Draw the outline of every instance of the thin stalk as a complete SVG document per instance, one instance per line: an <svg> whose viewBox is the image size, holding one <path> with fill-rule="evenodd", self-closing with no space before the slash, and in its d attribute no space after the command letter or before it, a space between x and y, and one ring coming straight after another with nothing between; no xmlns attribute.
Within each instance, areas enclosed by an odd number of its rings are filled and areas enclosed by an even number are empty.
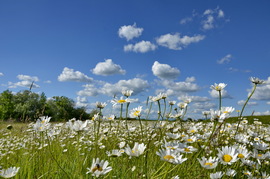
<svg viewBox="0 0 270 179"><path fill-rule="evenodd" d="M222 100L221 91L222 90L217 91L219 92L219 110L221 110L222 102L221 98Z"/></svg>
<svg viewBox="0 0 270 179"><path fill-rule="evenodd" d="M245 108L248 102L254 93L256 89L257 84L255 82L253 89L251 93L248 97L246 101L243 106L241 111L239 117L241 119L242 116ZM234 135L235 136L237 134L239 127L241 121L239 120L237 126L236 131Z"/></svg>

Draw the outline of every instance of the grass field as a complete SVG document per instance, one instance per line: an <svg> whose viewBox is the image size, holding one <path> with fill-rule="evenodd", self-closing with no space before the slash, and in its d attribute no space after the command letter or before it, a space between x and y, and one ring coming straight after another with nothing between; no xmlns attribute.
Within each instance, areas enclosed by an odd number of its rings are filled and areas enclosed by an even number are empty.
<svg viewBox="0 0 270 179"><path fill-rule="evenodd" d="M206 122L156 121L136 121L114 120L110 121L90 120L85 122L72 120L65 123L50 123L48 118L43 118L34 123L27 124L23 123L0 123L0 163L2 175L4 175L5 169L12 167L20 167L17 173L13 173L15 178L93 178L97 177L106 178L209 178L234 178L270 178L269 150L270 132L269 124L262 124L267 122L267 117L262 117L264 122L260 123L261 117L255 117L259 119L254 122L253 117L248 117L248 122L242 119L237 130L238 120L231 123ZM97 158L105 161L96 161Z"/></svg>

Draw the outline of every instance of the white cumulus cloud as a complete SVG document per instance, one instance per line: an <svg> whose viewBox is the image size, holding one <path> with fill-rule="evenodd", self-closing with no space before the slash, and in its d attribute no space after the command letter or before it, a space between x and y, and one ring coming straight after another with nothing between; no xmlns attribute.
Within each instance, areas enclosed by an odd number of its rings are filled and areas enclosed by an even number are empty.
<svg viewBox="0 0 270 179"><path fill-rule="evenodd" d="M148 81L138 78L132 78L134 79L125 80L121 80L114 84L109 83L105 83L101 89L100 90L101 93L109 96L113 96L116 94L121 94L122 90L134 90L133 95L135 95L142 92L147 90L149 87L149 85Z"/></svg>
<svg viewBox="0 0 270 179"><path fill-rule="evenodd" d="M161 64L157 61L155 61L152 67L152 70L153 74L161 79L173 79L177 78L180 74L180 70L179 70L176 68L174 68L167 64Z"/></svg>
<svg viewBox="0 0 270 179"><path fill-rule="evenodd" d="M30 89L31 88L39 88L40 86L35 83L35 82L39 81L38 77L34 76L24 75L19 75L16 77L20 80L22 81L20 81L15 83L9 82L8 83L9 88L25 87Z"/></svg>
<svg viewBox="0 0 270 179"><path fill-rule="evenodd" d="M120 27L118 31L118 34L120 38L126 38L128 41L136 37L138 37L142 34L143 30L143 28L140 28L136 27L136 23L132 24L134 25L125 25Z"/></svg>
<svg viewBox="0 0 270 179"><path fill-rule="evenodd" d="M156 41L158 45L166 47L173 50L181 50L185 47L192 43L196 43L204 39L206 37L202 35L196 35L191 37L189 36L185 36L181 37L179 33L175 33L177 34L169 34L161 35L160 37L156 38Z"/></svg>
<svg viewBox="0 0 270 179"><path fill-rule="evenodd" d="M142 41L135 44L136 45L130 44L124 46L124 51L128 52L129 51L144 53L148 52L149 51L154 51L157 47L157 46L148 41Z"/></svg>
<svg viewBox="0 0 270 179"><path fill-rule="evenodd" d="M89 96L106 95L112 97L115 95L117 95L121 94L123 90L134 90L133 95L135 95L145 91L149 88L149 84L148 81L138 78L132 78L134 79L125 80L121 80L116 83L101 82L98 84L91 84L83 85L84 89L81 90L77 92L77 95L82 96Z"/></svg>
<svg viewBox="0 0 270 179"><path fill-rule="evenodd" d="M93 78L89 77L81 72L79 71L74 71L74 69L71 69L67 67L65 67L62 72L58 77L58 80L62 82L68 81L83 82L92 82L93 80Z"/></svg>
<svg viewBox="0 0 270 179"><path fill-rule="evenodd" d="M126 71L122 69L120 65L114 64L112 60L110 59L106 59L105 62L99 62L96 66L92 71L93 74L98 75L107 76L117 74L122 74L122 75L126 73Z"/></svg>
<svg viewBox="0 0 270 179"><path fill-rule="evenodd" d="M0 73L0 77L3 76L5 75L1 72Z"/></svg>

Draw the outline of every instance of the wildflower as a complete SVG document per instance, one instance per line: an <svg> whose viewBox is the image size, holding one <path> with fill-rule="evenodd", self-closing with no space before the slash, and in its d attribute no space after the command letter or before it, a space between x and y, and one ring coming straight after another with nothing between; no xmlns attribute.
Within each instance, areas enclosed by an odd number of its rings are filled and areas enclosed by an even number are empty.
<svg viewBox="0 0 270 179"><path fill-rule="evenodd" d="M177 104L180 109L185 109L188 104L189 103L182 102Z"/></svg>
<svg viewBox="0 0 270 179"><path fill-rule="evenodd" d="M141 155L141 153L142 155L146 147L145 144L141 143L143 144L140 144L136 142L135 141L134 147L131 149L129 145L125 148L125 151L127 155L131 156L135 156L137 157Z"/></svg>
<svg viewBox="0 0 270 179"><path fill-rule="evenodd" d="M48 130L50 128L50 124L49 122L51 118L52 117L47 117L43 116L39 118L33 126L33 128L35 131L39 131L40 132Z"/></svg>
<svg viewBox="0 0 270 179"><path fill-rule="evenodd" d="M194 148L193 146L188 146L181 148L178 150L182 153L191 153L198 150L196 149L198 148Z"/></svg>
<svg viewBox="0 0 270 179"><path fill-rule="evenodd" d="M218 156L219 158L221 163L225 165L228 165L226 164L230 165L238 160L237 159L238 154L235 148L234 147L230 147L226 146L224 147L222 147L221 151L218 147L219 154L218 152Z"/></svg>
<svg viewBox="0 0 270 179"><path fill-rule="evenodd" d="M173 106L176 102L177 101L169 101L169 105Z"/></svg>
<svg viewBox="0 0 270 179"><path fill-rule="evenodd" d="M100 175L104 175L111 171L112 169L112 167L108 167L108 163L109 165L108 161L101 160L101 162L99 158L95 159L95 157L92 162L92 164L91 168L87 168L88 172L87 170L86 174L91 173L92 173L92 176L99 177Z"/></svg>
<svg viewBox="0 0 270 179"><path fill-rule="evenodd" d="M87 126L88 121L82 122L84 121L78 120L73 121L75 120L73 120L74 118L70 120L66 123L67 127L74 131L78 132L81 131L85 130Z"/></svg>
<svg viewBox="0 0 270 179"><path fill-rule="evenodd" d="M98 120L100 116L99 117L99 113L98 113L94 114L94 115L91 120L93 121Z"/></svg>
<svg viewBox="0 0 270 179"><path fill-rule="evenodd" d="M121 156L123 152L121 151L123 150L119 150L115 149L115 150L110 151L112 152L107 151L106 154L111 157L117 157Z"/></svg>
<svg viewBox="0 0 270 179"><path fill-rule="evenodd" d="M222 178L222 176L225 174L221 171L218 172L209 174L211 175L210 176L211 179L215 179Z"/></svg>
<svg viewBox="0 0 270 179"><path fill-rule="evenodd" d="M130 114L129 114L131 118L133 118L140 117L142 109L142 106L138 106L138 107L131 110Z"/></svg>
<svg viewBox="0 0 270 179"><path fill-rule="evenodd" d="M170 133L166 133L166 135L170 138L175 139L179 139L177 138L181 137L181 135L177 133L178 134Z"/></svg>
<svg viewBox="0 0 270 179"><path fill-rule="evenodd" d="M241 159L245 159L249 157L250 153L246 148L237 148L238 155L236 156Z"/></svg>
<svg viewBox="0 0 270 179"><path fill-rule="evenodd" d="M258 84L263 84L264 82L264 80L260 80L259 78L254 77L250 77L250 81L255 84L257 85Z"/></svg>
<svg viewBox="0 0 270 179"><path fill-rule="evenodd" d="M123 90L122 92L122 96L123 95L127 97L131 96L133 92L133 90Z"/></svg>
<svg viewBox="0 0 270 179"><path fill-rule="evenodd" d="M262 151L269 149L269 145L264 142L255 142L257 143L253 143L253 147L258 150L264 150Z"/></svg>
<svg viewBox="0 0 270 179"><path fill-rule="evenodd" d="M212 169L217 167L218 163L218 158L214 157L213 158L211 157L208 159L204 157L200 158L202 159L197 158L202 167L206 169Z"/></svg>
<svg viewBox="0 0 270 179"><path fill-rule="evenodd" d="M105 101L104 103L100 102L96 102L96 106L97 108L102 109L106 107L107 103Z"/></svg>
<svg viewBox="0 0 270 179"><path fill-rule="evenodd" d="M116 99L111 100L111 102L113 105L113 107L118 104L121 104L133 102L136 100L134 99L128 98L124 99L122 96L120 99L114 98Z"/></svg>
<svg viewBox="0 0 270 179"><path fill-rule="evenodd" d="M20 168L21 167L11 167L7 169L1 169L0 172L0 176L4 178L10 178L15 176L18 172Z"/></svg>
<svg viewBox="0 0 270 179"><path fill-rule="evenodd" d="M213 85L211 85L211 88L217 91L222 91L227 85L228 84L222 83L216 84L216 83Z"/></svg>
<svg viewBox="0 0 270 179"><path fill-rule="evenodd" d="M166 99L167 95L164 93L159 93L157 96L151 97L151 100L154 102L158 101L162 99Z"/></svg>
<svg viewBox="0 0 270 179"><path fill-rule="evenodd" d="M233 169L228 169L225 174L230 177L234 177L235 176L237 172Z"/></svg>
<svg viewBox="0 0 270 179"><path fill-rule="evenodd" d="M187 160L187 158L181 158L184 157L175 151L166 149L161 149L157 152L155 153L161 157L161 160L163 160L173 164L180 164Z"/></svg>
<svg viewBox="0 0 270 179"><path fill-rule="evenodd" d="M105 119L111 121L113 121L115 119L115 115L109 115L111 116L106 116Z"/></svg>

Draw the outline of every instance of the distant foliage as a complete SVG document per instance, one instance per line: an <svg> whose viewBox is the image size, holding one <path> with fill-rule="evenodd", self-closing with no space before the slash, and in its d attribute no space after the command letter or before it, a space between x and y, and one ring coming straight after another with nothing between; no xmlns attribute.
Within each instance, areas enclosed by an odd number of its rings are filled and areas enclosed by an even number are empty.
<svg viewBox="0 0 270 179"><path fill-rule="evenodd" d="M78 119L83 120L89 119L91 116L87 113L85 108L75 108L75 102L71 99L64 96L55 96L48 100L44 93L39 94L32 92L28 90L21 91L15 94L8 90L6 90L0 94L0 120L13 120L25 122L28 121L32 121L42 116L51 116L53 121L65 121L74 118Z"/></svg>

